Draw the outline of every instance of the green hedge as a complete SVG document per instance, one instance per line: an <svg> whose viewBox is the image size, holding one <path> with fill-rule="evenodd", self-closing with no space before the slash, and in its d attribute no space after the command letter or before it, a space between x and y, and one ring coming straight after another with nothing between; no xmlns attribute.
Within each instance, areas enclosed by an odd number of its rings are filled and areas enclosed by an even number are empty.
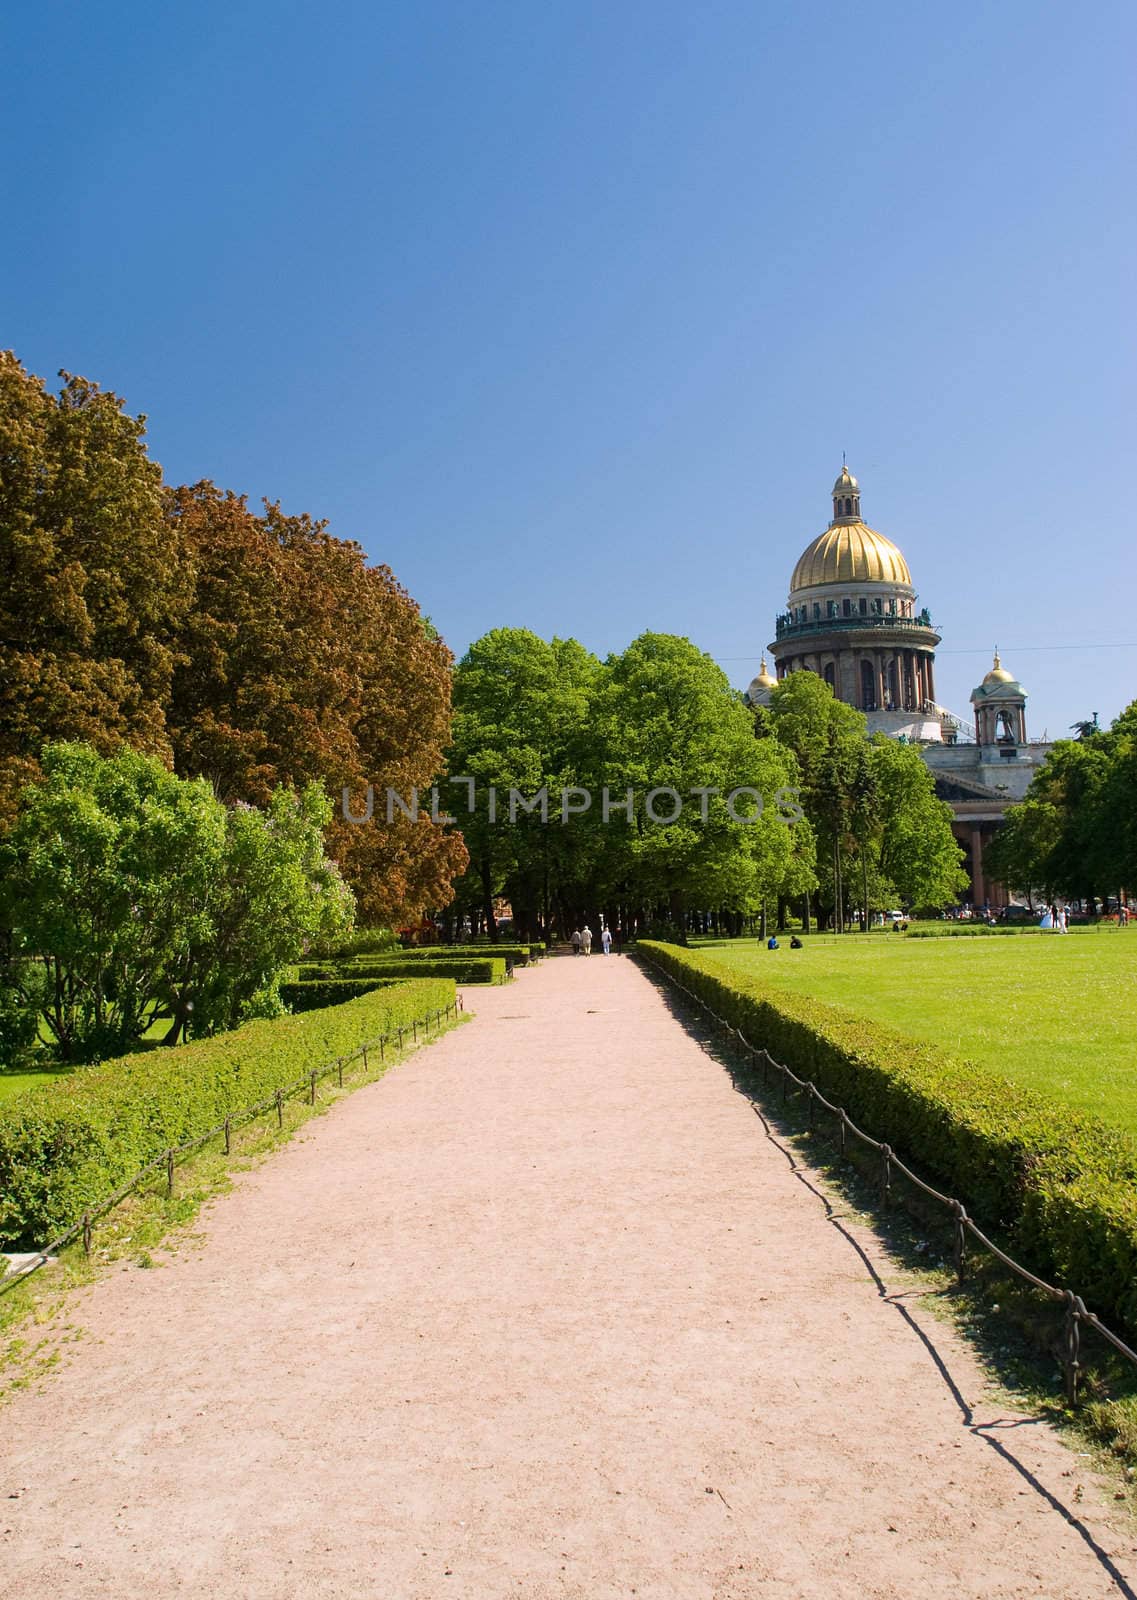
<svg viewBox="0 0 1137 1600"><path fill-rule="evenodd" d="M1081 1293L1091 1308L1137 1329L1137 1146L1121 1132L1016 1085L993 1072L835 1006L804 996L775 990L704 953L641 940L637 953L648 963L679 980L758 1045L803 1077L812 1078L827 1098L844 1107L865 1132L888 1143L939 1188L961 1200L979 1227L995 1233L1010 1253L1040 1275Z"/></svg>
<svg viewBox="0 0 1137 1600"><path fill-rule="evenodd" d="M416 959L412 960L402 955L395 957L378 957L358 960L337 965L329 963L302 963L298 969L298 981L333 980L427 976L450 977L461 984L500 983L506 980L506 963L502 957L476 958L463 956Z"/></svg>
<svg viewBox="0 0 1137 1600"><path fill-rule="evenodd" d="M47 1244L168 1148L190 1140L285 1085L384 1034L445 1008L455 999L454 982L445 978L423 978L377 989L348 1003L277 1019L253 1021L232 1032L171 1049L156 1048L81 1069L50 1084L29 1089L0 1107L0 1242L7 1248L33 1248Z"/></svg>
<svg viewBox="0 0 1137 1600"><path fill-rule="evenodd" d="M283 983L280 987L281 999L291 1012L297 1013L344 1003L380 988L392 986L400 980L394 977L369 977L339 977L323 979L300 979Z"/></svg>
<svg viewBox="0 0 1137 1600"><path fill-rule="evenodd" d="M963 923L959 924L937 924L926 927L909 927L907 937L913 939L1008 936L1035 935L1044 931L1036 925L1026 924L1011 924L993 927L988 925Z"/></svg>
<svg viewBox="0 0 1137 1600"><path fill-rule="evenodd" d="M482 944L419 946L408 947L393 953L396 957L407 960L455 958L462 957L507 959L515 965L525 965L545 954L545 946L514 943ZM348 959L357 960L358 955Z"/></svg>

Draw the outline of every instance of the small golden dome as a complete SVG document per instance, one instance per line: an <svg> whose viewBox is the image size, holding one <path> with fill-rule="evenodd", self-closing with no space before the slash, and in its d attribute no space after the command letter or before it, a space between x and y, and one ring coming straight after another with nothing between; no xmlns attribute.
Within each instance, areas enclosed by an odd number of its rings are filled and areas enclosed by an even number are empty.
<svg viewBox="0 0 1137 1600"><path fill-rule="evenodd" d="M753 681L751 687L772 688L777 687L777 679L769 673L766 655L762 655L759 673Z"/></svg>
<svg viewBox="0 0 1137 1600"><path fill-rule="evenodd" d="M847 466L843 463L841 473L835 481L832 492L835 496L846 492L859 492L859 484L855 477L849 472Z"/></svg>
<svg viewBox="0 0 1137 1600"><path fill-rule="evenodd" d="M1002 667L997 647L994 653L993 667L985 676L983 680L984 686L1002 683L1011 683L1015 681L1011 673Z"/></svg>
<svg viewBox="0 0 1137 1600"><path fill-rule="evenodd" d="M912 586L911 574L902 553L892 542L860 521L834 524L811 542L797 562L791 579L790 593L819 584L870 582Z"/></svg>

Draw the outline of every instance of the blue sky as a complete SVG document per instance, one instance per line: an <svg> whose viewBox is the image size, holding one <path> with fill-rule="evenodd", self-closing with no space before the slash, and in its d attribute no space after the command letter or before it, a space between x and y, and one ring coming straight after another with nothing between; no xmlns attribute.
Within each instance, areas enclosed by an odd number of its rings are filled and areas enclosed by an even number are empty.
<svg viewBox="0 0 1137 1600"><path fill-rule="evenodd" d="M319 515L392 567L458 651L495 624L576 636L603 655L647 627L688 634L743 686L755 672L800 549L829 521L829 489L844 450L861 480L865 519L900 544L942 635L938 697L962 712L996 642L1031 694L1027 722L1035 738L1097 710L1105 721L1137 694L1134 507L1135 12L1121 0L1080 8L1015 0L987 7L549 0L415 5L199 0L193 5L45 0L4 17L2 340L42 375L66 366L114 388L150 419L150 447L172 482L203 477Z"/></svg>

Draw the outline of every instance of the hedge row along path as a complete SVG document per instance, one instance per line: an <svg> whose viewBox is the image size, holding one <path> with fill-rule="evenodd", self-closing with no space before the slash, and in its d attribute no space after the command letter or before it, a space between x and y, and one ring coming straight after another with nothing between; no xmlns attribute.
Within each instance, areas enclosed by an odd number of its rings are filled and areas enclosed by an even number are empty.
<svg viewBox="0 0 1137 1600"><path fill-rule="evenodd" d="M6 1600L48 1596L359 1597L557 1600L840 1600L1031 1596L1075 1600L1132 1593L1137 1538L1092 1472L1043 1424L993 1399L965 1346L911 1297L889 1302L715 1062L630 960L597 956L551 960L504 988L466 993L478 1018L335 1107L206 1210L203 1246L183 1249L156 1272L125 1267L85 1292L77 1317L88 1331L60 1370L0 1412L0 1568Z"/></svg>

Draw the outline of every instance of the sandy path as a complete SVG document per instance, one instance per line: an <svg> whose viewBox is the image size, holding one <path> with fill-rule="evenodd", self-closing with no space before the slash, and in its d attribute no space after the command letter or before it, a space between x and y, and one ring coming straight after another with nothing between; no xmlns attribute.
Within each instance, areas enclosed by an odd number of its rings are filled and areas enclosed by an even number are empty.
<svg viewBox="0 0 1137 1600"><path fill-rule="evenodd" d="M771 1143L747 1104L628 960L597 957L550 961L503 990L470 992L478 1019L338 1106L208 1209L205 1244L158 1271L123 1270L86 1293L79 1317L91 1332L65 1370L13 1402L0 1419L0 1592L9 1600L55 1596L368 1596L406 1600L627 1596L717 1600L1043 1596L1074 1600L1131 1592L1110 1574L1104 1551L1131 1577L1136 1540L1113 1520L1085 1468L1041 1425L992 1409L968 1352L942 1326L923 1324L986 1434L968 1428L944 1373Z"/></svg>

